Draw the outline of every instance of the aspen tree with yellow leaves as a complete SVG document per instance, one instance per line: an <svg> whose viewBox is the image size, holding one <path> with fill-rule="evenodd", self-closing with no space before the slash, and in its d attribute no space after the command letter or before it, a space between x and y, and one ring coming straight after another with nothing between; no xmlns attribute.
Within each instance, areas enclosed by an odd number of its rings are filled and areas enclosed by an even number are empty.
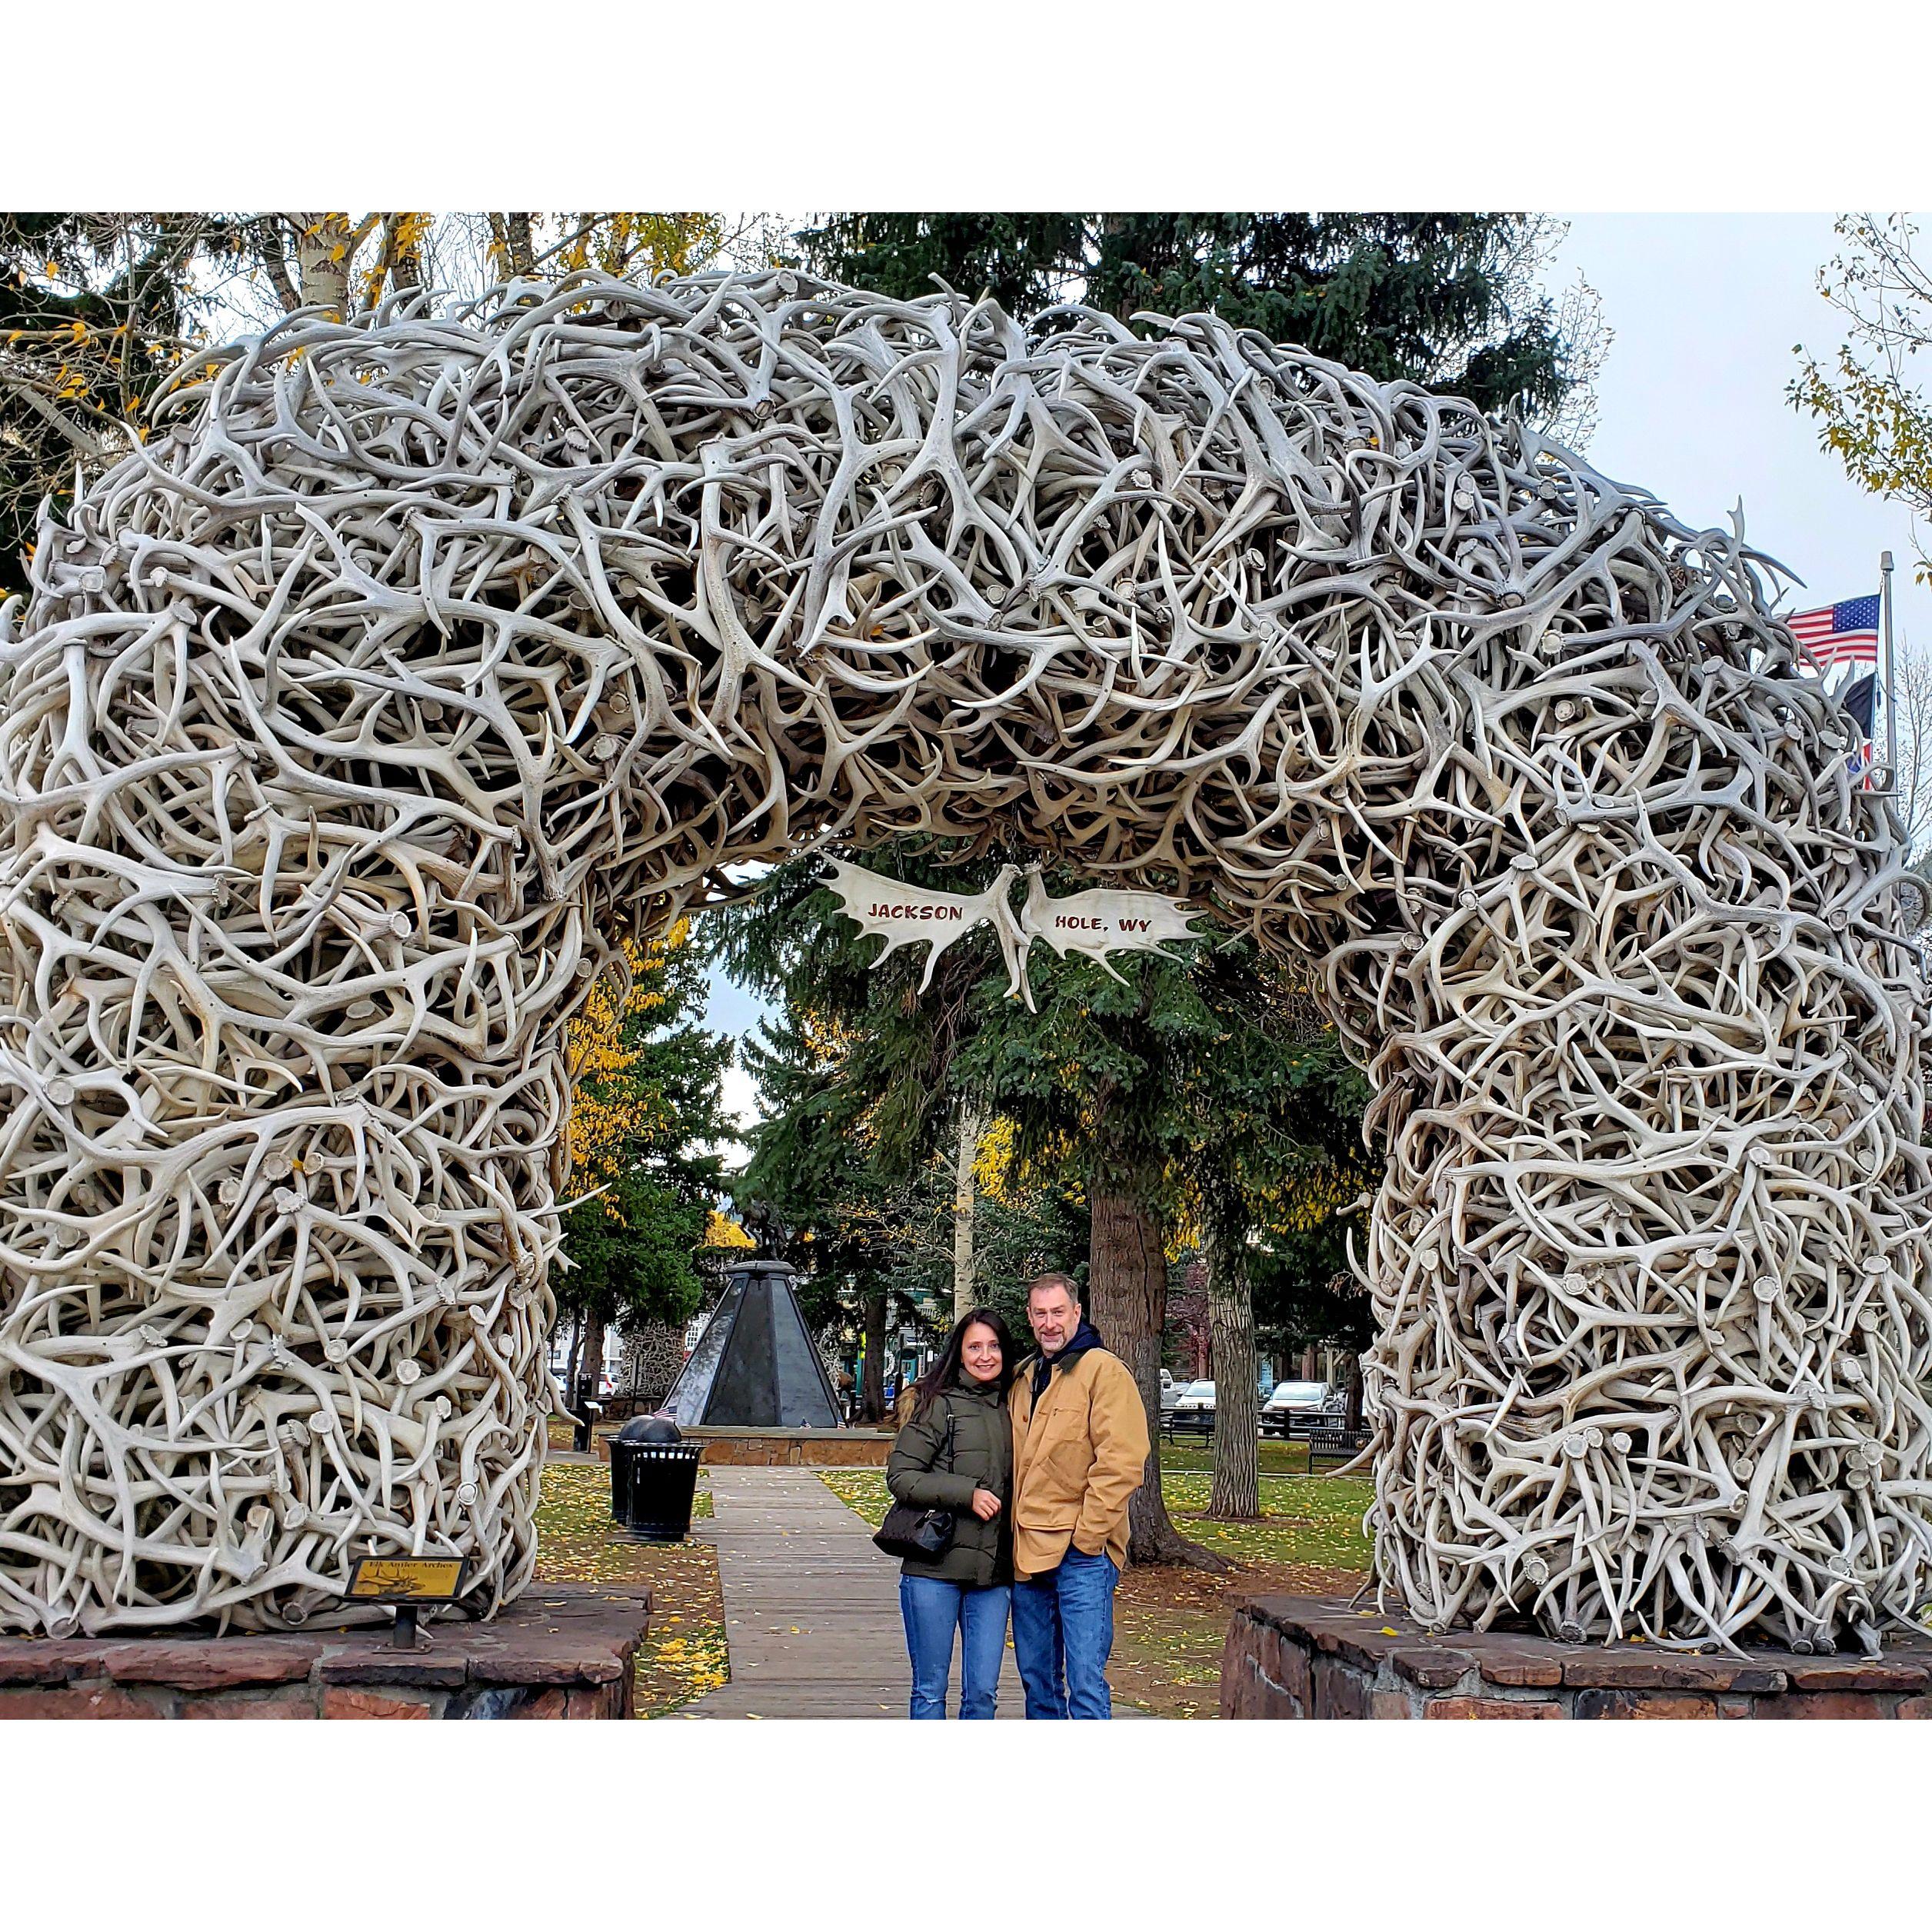
<svg viewBox="0 0 1932 1932"><path fill-rule="evenodd" d="M584 1377L595 1387L608 1326L629 1331L651 1321L683 1321L700 1307L704 1287L696 1257L711 1241L741 1242L715 1211L724 1188L724 1158L715 1146L735 1131L722 1106L721 1078L733 1055L731 1044L698 1024L705 997L702 969L681 921L658 944L625 945L630 985L601 981L569 1029L568 1049L574 1090L562 1251L553 1279L561 1316L581 1325L581 1353L571 1366L571 1398Z"/></svg>
<svg viewBox="0 0 1932 1932"><path fill-rule="evenodd" d="M711 213L337 212L0 214L0 596L28 588L25 565L44 501L58 513L84 483L135 448L146 435L146 409L162 383L193 375L196 360L213 346L269 327L305 307L344 319L419 290L433 309L480 298L495 285L518 276L558 277L578 271L638 281L722 266L767 267L784 244L771 217Z"/></svg>

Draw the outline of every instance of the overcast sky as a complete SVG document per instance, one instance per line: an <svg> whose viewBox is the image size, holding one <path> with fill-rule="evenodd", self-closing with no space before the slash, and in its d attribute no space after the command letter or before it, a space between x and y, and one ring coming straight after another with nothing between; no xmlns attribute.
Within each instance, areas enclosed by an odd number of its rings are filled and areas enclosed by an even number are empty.
<svg viewBox="0 0 1932 1932"><path fill-rule="evenodd" d="M1814 420L1792 409L1783 393L1798 367L1795 343L1829 361L1843 338L1842 316L1817 292L1815 275L1836 245L1828 215L1595 215L1576 217L1551 275L1559 286L1581 271L1599 291L1615 338L1598 382L1599 421L1588 456L1607 475L1651 488L1694 528L1722 525L1741 497L1749 539L1806 580L1781 608L1800 610L1877 591L1879 552L1894 551L1899 636L1932 636L1932 593L1912 582L1913 522L1906 510L1867 496L1848 481L1839 462L1819 449Z"/></svg>
<svg viewBox="0 0 1932 1932"><path fill-rule="evenodd" d="M1828 360L1842 338L1841 316L1817 293L1815 272L1834 251L1828 215L1586 215L1577 217L1547 275L1558 291L1582 272L1601 294L1614 339L1598 381L1598 417L1588 458L1608 475L1651 489L1692 527L1726 526L1731 507L1741 498L1749 540L1805 580L1780 608L1798 610L1877 591L1880 550L1895 552L1898 639L1932 637L1932 593L1913 581L1913 521L1904 509L1867 497L1818 446L1814 423L1790 408L1783 391L1797 368L1795 343ZM765 1009L760 1001L721 979L714 981L708 1024L741 1037ZM756 1114L750 1079L735 1068L726 1083L728 1102L748 1118Z"/></svg>

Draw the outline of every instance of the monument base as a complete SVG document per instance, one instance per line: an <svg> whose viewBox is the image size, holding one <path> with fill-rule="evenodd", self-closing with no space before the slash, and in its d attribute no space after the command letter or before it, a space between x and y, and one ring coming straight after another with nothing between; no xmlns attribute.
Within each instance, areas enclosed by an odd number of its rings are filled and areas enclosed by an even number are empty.
<svg viewBox="0 0 1932 1932"><path fill-rule="evenodd" d="M1752 1649L1746 1657L1686 1654L1635 1642L1597 1647L1511 1633L1455 1631L1435 1637L1407 1618L1337 1599L1284 1596L1251 1599L1237 1611L1226 1639L1221 1681L1221 1715L1237 1718L1465 1719L1666 1718L1932 1718L1932 1636L1889 1634L1882 1660Z"/></svg>
<svg viewBox="0 0 1932 1932"><path fill-rule="evenodd" d="M0 1637L0 1718L464 1718L605 1719L632 1715L633 1659L648 1624L648 1591L556 1584L533 1589L488 1623L440 1617L425 1622L417 1648L395 1648L387 1628L217 1636L175 1634L57 1641Z"/></svg>

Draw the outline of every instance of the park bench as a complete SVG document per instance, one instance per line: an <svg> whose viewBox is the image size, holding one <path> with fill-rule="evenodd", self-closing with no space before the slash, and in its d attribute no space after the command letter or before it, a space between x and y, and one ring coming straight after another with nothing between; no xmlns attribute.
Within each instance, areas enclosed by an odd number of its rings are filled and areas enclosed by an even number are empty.
<svg viewBox="0 0 1932 1932"><path fill-rule="evenodd" d="M1193 1435L1205 1439L1211 1436L1214 1426L1214 1415L1213 1411L1194 1411L1184 1412L1169 1411L1162 1413L1160 1431L1164 1436L1171 1439L1179 1434Z"/></svg>
<svg viewBox="0 0 1932 1932"><path fill-rule="evenodd" d="M1306 1431L1310 1474L1314 1473L1319 1461L1324 1457L1344 1463L1357 1454L1367 1441L1367 1431L1361 1425L1351 1426L1341 1415L1324 1414L1311 1417Z"/></svg>

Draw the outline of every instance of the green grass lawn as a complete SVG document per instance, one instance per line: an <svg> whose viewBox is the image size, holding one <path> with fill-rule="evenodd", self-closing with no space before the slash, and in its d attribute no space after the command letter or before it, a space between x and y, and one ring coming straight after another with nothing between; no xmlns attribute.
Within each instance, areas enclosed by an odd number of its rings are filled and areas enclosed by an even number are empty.
<svg viewBox="0 0 1932 1932"><path fill-rule="evenodd" d="M1239 1561L1365 1571L1371 1567L1371 1544L1362 1531L1362 1518L1372 1498L1372 1484L1367 1479L1263 1475L1261 1484L1261 1519L1254 1524L1224 1521L1205 1517L1211 1478L1204 1467L1168 1469L1169 1449L1163 1444L1163 1494L1177 1528L1204 1546ZM820 1470L821 1478L841 1500L876 1527L890 1501L882 1471L874 1469ZM1294 1445L1295 1454L1306 1455L1303 1445Z"/></svg>
<svg viewBox="0 0 1932 1932"><path fill-rule="evenodd" d="M1171 1471L1212 1471L1213 1452L1211 1439L1189 1436L1171 1439L1162 1437L1159 1447L1164 1473ZM1307 1473L1308 1446L1304 1442L1290 1443L1279 1439L1263 1439L1257 1445L1259 1468L1263 1474L1300 1474ZM1337 1465L1331 1462L1325 1466L1331 1469Z"/></svg>

